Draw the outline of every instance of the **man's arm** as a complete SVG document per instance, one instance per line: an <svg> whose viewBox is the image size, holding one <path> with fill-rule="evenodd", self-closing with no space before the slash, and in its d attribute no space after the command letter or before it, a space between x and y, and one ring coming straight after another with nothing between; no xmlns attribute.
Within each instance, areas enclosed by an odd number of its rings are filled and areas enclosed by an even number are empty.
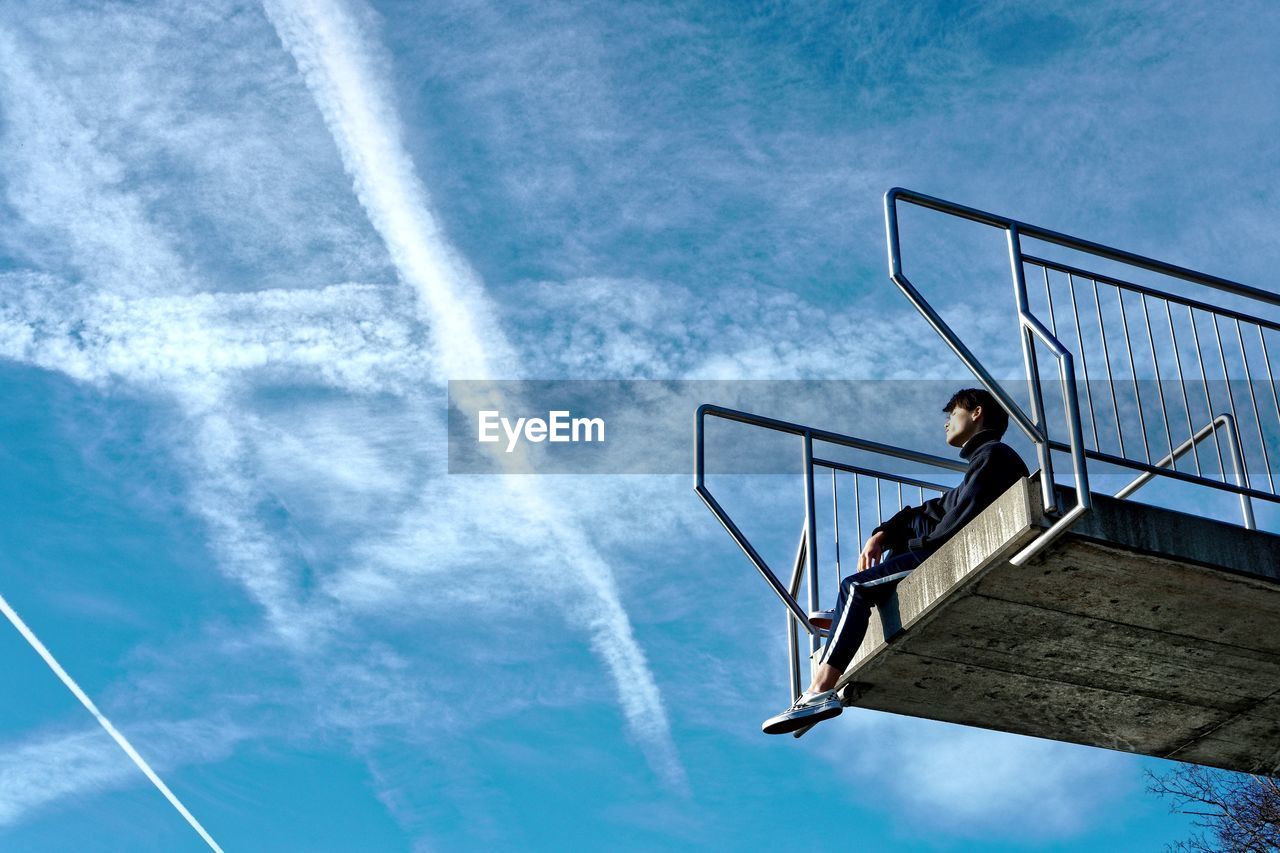
<svg viewBox="0 0 1280 853"><path fill-rule="evenodd" d="M906 546L913 551L938 547L967 524L1019 479L1026 475L1026 468L1020 457L1010 448L1002 445L983 455L971 465L962 483L958 486L951 509L942 517L929 535L909 539Z"/></svg>
<svg viewBox="0 0 1280 853"><path fill-rule="evenodd" d="M916 518L923 516L941 516L942 497L938 497L926 501L919 506L906 506L894 515L873 529L872 534L883 532L888 536L888 543L884 547L904 547L914 535L914 522Z"/></svg>
<svg viewBox="0 0 1280 853"><path fill-rule="evenodd" d="M862 570L878 564L883 551L888 549L901 550L906 548L914 533L914 522L917 517L941 514L942 497L937 497L926 501L918 507L907 506L873 529L872 533L859 556L858 570Z"/></svg>

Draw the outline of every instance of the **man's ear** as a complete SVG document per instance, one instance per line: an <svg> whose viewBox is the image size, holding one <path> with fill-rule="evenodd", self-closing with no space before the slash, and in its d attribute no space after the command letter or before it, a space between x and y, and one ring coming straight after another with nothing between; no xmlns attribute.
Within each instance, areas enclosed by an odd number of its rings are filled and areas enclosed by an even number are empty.
<svg viewBox="0 0 1280 853"><path fill-rule="evenodd" d="M983 410L981 405L977 405L972 409L971 413L971 417L976 420L982 419L983 414Z"/></svg>

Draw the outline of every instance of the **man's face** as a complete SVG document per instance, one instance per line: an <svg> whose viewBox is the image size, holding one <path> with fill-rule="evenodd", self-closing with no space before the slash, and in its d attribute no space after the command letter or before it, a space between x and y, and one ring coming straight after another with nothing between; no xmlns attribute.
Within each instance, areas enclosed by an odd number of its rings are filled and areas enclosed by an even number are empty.
<svg viewBox="0 0 1280 853"><path fill-rule="evenodd" d="M961 447L980 429L981 407L971 411L957 404L948 415L945 426L946 440L949 445L956 447Z"/></svg>

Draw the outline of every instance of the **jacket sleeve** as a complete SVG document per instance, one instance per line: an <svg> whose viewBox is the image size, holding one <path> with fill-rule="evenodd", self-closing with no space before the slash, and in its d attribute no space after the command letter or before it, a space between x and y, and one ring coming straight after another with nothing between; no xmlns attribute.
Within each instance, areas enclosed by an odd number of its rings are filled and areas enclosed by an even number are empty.
<svg viewBox="0 0 1280 853"><path fill-rule="evenodd" d="M897 551L907 546L914 535L914 521L919 517L939 514L943 498L939 497L928 500L918 507L907 506L872 530L872 535L878 532L884 532L889 539L889 546Z"/></svg>
<svg viewBox="0 0 1280 853"><path fill-rule="evenodd" d="M940 520L928 536L909 538L906 546L913 551L938 547L966 525L1022 476L1018 469L1025 469L1014 451L997 449L982 456L971 465L957 491L952 507Z"/></svg>

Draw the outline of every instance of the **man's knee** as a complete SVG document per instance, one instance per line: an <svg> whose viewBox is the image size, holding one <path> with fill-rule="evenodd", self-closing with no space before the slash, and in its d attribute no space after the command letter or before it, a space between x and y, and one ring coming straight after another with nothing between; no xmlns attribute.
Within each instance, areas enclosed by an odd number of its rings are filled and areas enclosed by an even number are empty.
<svg viewBox="0 0 1280 853"><path fill-rule="evenodd" d="M857 595L864 589L863 584L866 579L860 579L860 573L845 577L841 582L841 589L845 596L850 597Z"/></svg>

